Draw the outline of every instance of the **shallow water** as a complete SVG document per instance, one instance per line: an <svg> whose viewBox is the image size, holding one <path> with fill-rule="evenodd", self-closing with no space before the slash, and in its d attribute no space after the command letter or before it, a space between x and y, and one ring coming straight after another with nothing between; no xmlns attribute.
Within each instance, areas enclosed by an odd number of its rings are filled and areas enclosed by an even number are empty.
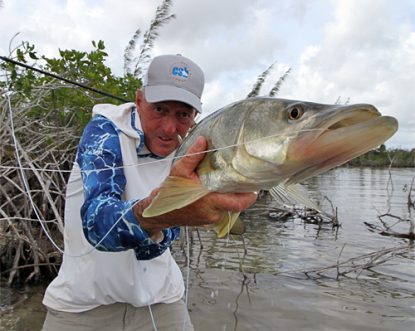
<svg viewBox="0 0 415 331"><path fill-rule="evenodd" d="M243 241L239 238L216 239L212 232L200 231L201 242L194 230L190 235L191 245L175 244L173 252L182 270L188 286L188 306L196 330L415 330L415 256L413 247L408 245L408 240L380 235L378 231L371 230L364 222L377 226L382 226L377 215L389 213L404 219L412 217L408 212L405 186L410 186L415 169L392 169L391 174L387 170L338 168L311 180L306 183L310 196L324 202L325 211L332 211L326 195L337 209L341 228L333 228L331 224L318 225L305 223L299 219L282 222L268 217L268 211L276 204L267 198L260 200L253 209L243 215L248 227ZM40 286L18 291L7 292L2 287L2 301L1 330L40 330L44 316L44 310L40 303L44 287ZM384 249L399 247L404 247L395 254L380 254L379 258L391 258L384 263L369 269L362 267L371 259L354 259L355 272L349 272L354 265L336 268L336 263ZM398 223L391 228L395 231L403 233L408 231L409 223ZM322 273L304 272L332 266ZM18 301L20 297L20 303L12 310L8 309L10 303ZM385 218L389 225L393 225L397 219Z"/></svg>

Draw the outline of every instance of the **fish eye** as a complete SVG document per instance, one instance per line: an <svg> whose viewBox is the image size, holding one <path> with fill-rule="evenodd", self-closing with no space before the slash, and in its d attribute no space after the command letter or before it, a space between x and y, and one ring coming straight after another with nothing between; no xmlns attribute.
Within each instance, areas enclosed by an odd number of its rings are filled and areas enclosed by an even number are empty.
<svg viewBox="0 0 415 331"><path fill-rule="evenodd" d="M302 107L298 105L294 106L289 109L288 110L288 116L289 120L297 120L301 118L304 113L304 111Z"/></svg>

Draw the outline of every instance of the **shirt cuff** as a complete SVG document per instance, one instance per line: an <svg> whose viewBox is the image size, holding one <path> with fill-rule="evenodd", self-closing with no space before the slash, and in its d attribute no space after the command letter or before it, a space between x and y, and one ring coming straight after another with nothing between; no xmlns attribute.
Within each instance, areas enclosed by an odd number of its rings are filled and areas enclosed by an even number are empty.
<svg viewBox="0 0 415 331"><path fill-rule="evenodd" d="M136 256L138 260L148 260L156 257L162 254L170 247L172 242L175 238L176 234L174 229L167 228L162 230L159 237L152 239L145 230L141 228L135 216L132 208L136 203L138 201L133 201L129 209L124 216L124 220L129 223L129 230L127 235L126 233L120 234L120 238L122 241L126 240L130 241L131 240L135 241L134 249Z"/></svg>

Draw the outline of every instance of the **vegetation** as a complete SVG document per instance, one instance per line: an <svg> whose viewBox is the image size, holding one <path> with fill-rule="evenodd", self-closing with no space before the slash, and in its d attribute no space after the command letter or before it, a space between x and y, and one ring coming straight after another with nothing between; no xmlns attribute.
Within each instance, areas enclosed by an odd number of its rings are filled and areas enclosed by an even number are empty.
<svg viewBox="0 0 415 331"><path fill-rule="evenodd" d="M365 154L348 162L348 165L353 166L378 167L415 167L415 149L410 150L394 149L387 150L384 144L380 146L380 147Z"/></svg>
<svg viewBox="0 0 415 331"><path fill-rule="evenodd" d="M13 92L4 94L9 98L0 98L0 138L2 142L0 149L0 193L1 197L0 212L0 266L3 276L8 276L8 284L12 283L14 278L29 281L44 275L54 276L61 261L61 254L46 236L51 235L58 247L63 247L63 215L66 184L75 154L81 131L90 118L92 106L97 103L120 103L120 101L74 86L64 83L54 78L40 74L32 70L23 70L12 64L3 63L0 68L7 76L3 76L0 87ZM60 50L58 58L48 58L37 54L33 45L25 42L13 52L12 56L20 62L27 63L31 61L43 69L61 76L133 101L135 97L135 91L142 81L129 74L122 77L115 77L104 63L106 56L104 42L92 42L94 49L90 52L82 52L74 50ZM21 171L17 165L16 160L20 160L21 166L27 170ZM42 227L38 226L41 219Z"/></svg>
<svg viewBox="0 0 415 331"><path fill-rule="evenodd" d="M8 76L8 89L17 93L12 99L17 103L27 102L32 104L29 114L32 118L38 118L56 125L65 124L76 125L79 132L90 119L92 106L98 102L104 103L108 102L117 103L114 99L68 84L47 75L43 75L32 70L23 69L13 64L3 63L1 67ZM43 55L39 57L34 45L24 41L11 55L18 61L26 64L31 61L34 66L64 78L131 101L135 101L135 90L141 86L141 81L128 73L123 77L115 77L112 73L110 68L105 65L105 60L108 55L105 51L104 41L92 41L93 49L90 53L73 50L59 50L59 58L49 58ZM33 100L41 90L44 96L34 105ZM5 87L5 78L1 84Z"/></svg>

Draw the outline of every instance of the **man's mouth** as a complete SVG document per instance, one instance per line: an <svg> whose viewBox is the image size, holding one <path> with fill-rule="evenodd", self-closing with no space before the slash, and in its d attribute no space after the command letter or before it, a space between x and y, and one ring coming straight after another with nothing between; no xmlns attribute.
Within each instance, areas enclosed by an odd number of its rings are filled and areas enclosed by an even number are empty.
<svg viewBox="0 0 415 331"><path fill-rule="evenodd" d="M165 142L169 142L175 140L172 138L168 138L159 136L159 139Z"/></svg>

